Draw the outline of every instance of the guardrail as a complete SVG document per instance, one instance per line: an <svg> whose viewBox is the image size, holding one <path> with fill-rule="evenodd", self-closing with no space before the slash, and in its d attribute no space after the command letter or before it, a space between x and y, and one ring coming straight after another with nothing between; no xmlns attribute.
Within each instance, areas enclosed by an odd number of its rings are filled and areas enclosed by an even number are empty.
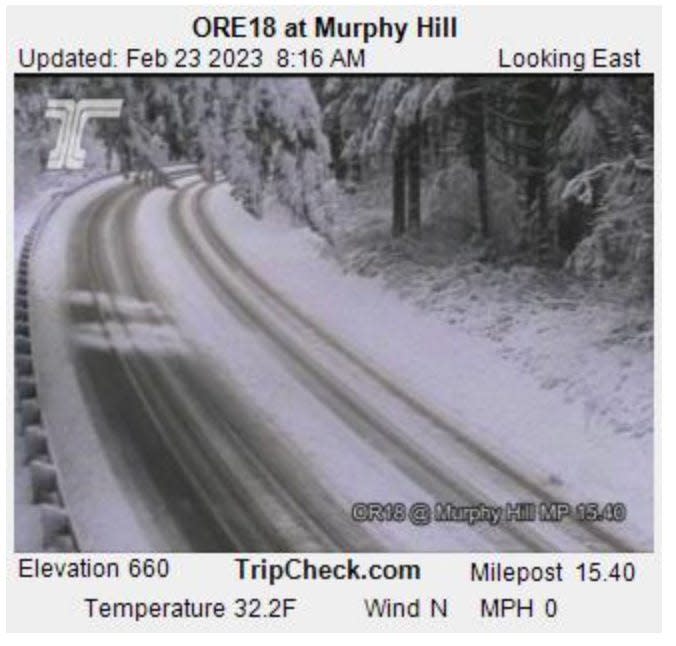
<svg viewBox="0 0 676 646"><path fill-rule="evenodd" d="M28 300L30 260L37 235L44 217L55 210L64 198L62 194L50 202L46 211L38 216L24 239L17 269L15 293L15 388L18 411L17 440L23 443L23 462L29 469L33 504L39 505L43 548L48 551L71 552L80 551L60 489L58 472L50 451L49 440L39 403L33 360L31 335L30 312Z"/></svg>

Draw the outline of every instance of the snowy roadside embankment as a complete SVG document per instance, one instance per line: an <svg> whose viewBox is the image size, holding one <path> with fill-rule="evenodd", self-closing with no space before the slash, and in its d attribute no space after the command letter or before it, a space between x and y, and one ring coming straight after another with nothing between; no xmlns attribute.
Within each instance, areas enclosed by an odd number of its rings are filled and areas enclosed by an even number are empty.
<svg viewBox="0 0 676 646"><path fill-rule="evenodd" d="M98 168L90 168L80 171L45 171L32 181L32 190L26 190L15 196L15 206L13 222L13 234L15 256L21 247L26 234L37 219L50 205L57 198L104 175L105 171Z"/></svg>
<svg viewBox="0 0 676 646"><path fill-rule="evenodd" d="M652 352L646 339L628 343L601 343L622 317L610 304L588 302L571 308L571 292L566 292L554 308L555 299L541 299L543 292L524 293L535 283L532 277L520 281L518 275L523 269L490 272L477 263L446 269L434 267L423 270L404 257L397 265L397 273L385 279L374 266L371 278L346 274L319 237L304 229L292 228L282 216L255 220L230 198L228 186L215 188L207 201L213 221L251 267L286 298L360 354L394 376L416 396L434 406L526 471L548 473L548 485L569 502L624 502L628 509L628 525L635 543L649 549L652 542L653 447L652 442ZM404 293L402 300L392 287Z"/></svg>
<svg viewBox="0 0 676 646"><path fill-rule="evenodd" d="M625 286L610 282L604 285L586 283L561 273L518 264L480 262L481 248L450 242L449 233L439 229L424 229L420 238L388 239L389 213L375 211L349 215L342 220L342 231L335 234L340 262L348 272L368 277L378 276L403 298L467 334L489 341L499 355L533 377L544 390L557 390L565 400L582 402L587 413L587 424L639 438L653 433L653 313L649 303L628 298Z"/></svg>

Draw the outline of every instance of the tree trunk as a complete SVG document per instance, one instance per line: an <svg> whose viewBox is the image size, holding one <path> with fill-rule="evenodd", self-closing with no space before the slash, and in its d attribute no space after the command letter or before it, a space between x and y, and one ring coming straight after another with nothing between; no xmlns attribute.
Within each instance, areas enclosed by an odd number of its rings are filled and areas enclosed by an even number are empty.
<svg viewBox="0 0 676 646"><path fill-rule="evenodd" d="M395 237L401 236L405 231L406 225L405 215L406 201L406 181L404 147L400 138L396 137L394 145L392 187L392 235Z"/></svg>
<svg viewBox="0 0 676 646"><path fill-rule="evenodd" d="M477 135L475 164L477 176L477 188L479 209L480 231L483 237L490 236L487 172L486 139L486 133L485 110L483 91L477 103Z"/></svg>
<svg viewBox="0 0 676 646"><path fill-rule="evenodd" d="M408 139L407 143L408 155L408 229L415 234L419 234L421 226L421 161L420 157L421 149L421 130L418 114L415 120L408 130Z"/></svg>
<svg viewBox="0 0 676 646"><path fill-rule="evenodd" d="M528 123L525 129L526 141L524 142L528 150L526 155L527 177L526 183L527 209L534 237L531 243L536 245L539 253L543 251L545 246L554 247L554 241L550 230L547 189L547 146L546 142L547 126L545 116L552 99L551 82L547 79L534 78L523 82L522 97L519 102L520 118Z"/></svg>
<svg viewBox="0 0 676 646"><path fill-rule="evenodd" d="M490 233L489 206L489 195L487 169L487 126L486 111L487 93L480 78L469 78L464 80L460 88L461 93L465 93L466 97L460 107L460 112L464 118L464 127L462 147L468 156L469 164L476 175L477 184L476 189L479 214L479 231L483 237L488 237Z"/></svg>

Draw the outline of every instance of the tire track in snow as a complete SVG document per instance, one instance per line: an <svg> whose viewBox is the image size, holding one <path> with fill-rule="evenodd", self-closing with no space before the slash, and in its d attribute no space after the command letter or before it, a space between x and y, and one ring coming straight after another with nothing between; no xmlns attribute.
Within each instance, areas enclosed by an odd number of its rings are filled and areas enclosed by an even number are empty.
<svg viewBox="0 0 676 646"><path fill-rule="evenodd" d="M329 367L313 363L297 342L280 331L277 321L286 319L307 332L305 338L317 339L366 378L376 383L413 412L444 431L460 452L476 467L477 482L485 472L500 480L511 500L534 500L538 502L560 502L561 498L516 469L499 456L473 439L468 431L445 419L444 415L414 397L392 379L367 362L277 293L271 286L242 260L205 215L203 200L210 187L206 186L191 195L190 203L172 215L176 229L191 249L196 260L211 277L212 283L232 298L253 318L263 322L262 326L312 377L329 391L349 404L350 412L360 419L355 428L367 433L377 432L400 452L395 458L440 500L449 500L448 494L454 492L469 504L482 502L491 503L491 497L482 492L481 486L462 478L444 473L443 467L408 439L405 430L394 431L392 421L382 417L347 384L338 378ZM563 523L550 525L528 523L524 529L515 524L502 526L504 533L512 535L523 548L539 551L563 551L588 550L630 552L636 550L628 541L597 525L569 519ZM208 262L199 248L206 243L221 259L220 267ZM240 286L238 296L233 288L238 282ZM242 296L243 292L256 295L248 298ZM346 415L345 410L336 409L339 414ZM327 399L326 390L322 396Z"/></svg>
<svg viewBox="0 0 676 646"><path fill-rule="evenodd" d="M79 286L91 293L101 331L106 340L104 353L80 352L79 362L84 366L83 380L89 382L110 425L123 435L112 441L134 446L132 460L141 460L149 477L170 501L166 510L174 514L196 550L281 551L303 549L308 551L346 549L356 544L374 551L380 548L358 530L345 537L343 522L333 516L330 497L314 487L308 487L302 465L275 443L274 436L252 426L231 400L225 407L223 393L215 391L207 376L190 359L192 353L188 343L181 344L181 351L167 356L147 349L139 323L125 311L125 302L148 308L147 323L157 330L165 321L143 276L143 263L133 249L133 219L145 191L131 188L123 197L91 214L85 225L80 252L74 262ZM280 524L281 506L293 519ZM80 321L91 321L91 310ZM281 529L293 527L291 537Z"/></svg>

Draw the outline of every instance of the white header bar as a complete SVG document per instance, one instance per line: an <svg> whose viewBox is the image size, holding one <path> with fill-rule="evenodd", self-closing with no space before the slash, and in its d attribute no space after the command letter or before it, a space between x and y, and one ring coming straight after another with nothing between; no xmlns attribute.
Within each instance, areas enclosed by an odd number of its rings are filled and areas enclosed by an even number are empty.
<svg viewBox="0 0 676 646"><path fill-rule="evenodd" d="M83 7L13 7L8 10L8 67L13 73L162 74L299 74L376 73L380 74L467 73L652 73L658 72L660 8L655 7L517 6L338 7L332 6L278 7Z"/></svg>

